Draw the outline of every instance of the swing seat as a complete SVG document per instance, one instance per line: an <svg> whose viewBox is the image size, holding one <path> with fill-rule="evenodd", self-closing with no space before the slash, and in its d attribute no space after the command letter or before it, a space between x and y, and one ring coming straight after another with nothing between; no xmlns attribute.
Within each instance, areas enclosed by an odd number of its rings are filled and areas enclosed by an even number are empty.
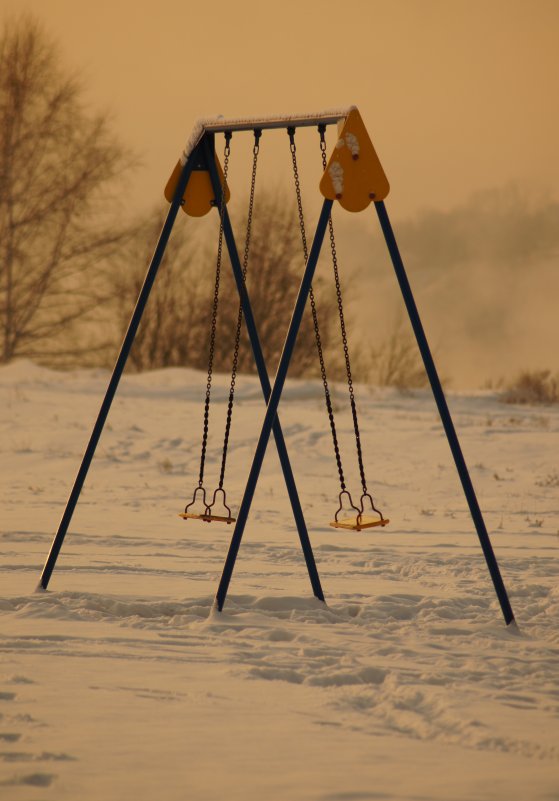
<svg viewBox="0 0 559 801"><path fill-rule="evenodd" d="M224 522L230 524L236 521L236 518L229 516L224 516L212 514L204 515L202 518L204 521L209 523L214 522Z"/></svg>
<svg viewBox="0 0 559 801"><path fill-rule="evenodd" d="M385 518L379 519L378 517L362 516L359 520L356 517L352 518L347 518L330 522L330 526L336 528L340 528L348 530L360 531L364 529L381 526L384 527L391 521Z"/></svg>
<svg viewBox="0 0 559 801"><path fill-rule="evenodd" d="M183 519L197 519L202 520L209 523L214 522L225 522L229 524L235 522L237 518L224 516L208 514L184 513L180 513L178 516Z"/></svg>

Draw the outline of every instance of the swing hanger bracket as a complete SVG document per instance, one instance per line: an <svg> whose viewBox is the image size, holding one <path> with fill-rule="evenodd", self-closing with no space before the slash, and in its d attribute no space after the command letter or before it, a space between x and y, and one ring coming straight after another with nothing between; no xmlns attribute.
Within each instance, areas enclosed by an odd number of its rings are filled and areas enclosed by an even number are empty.
<svg viewBox="0 0 559 801"><path fill-rule="evenodd" d="M203 217L212 210L217 204L210 176L203 153L203 144L201 140L188 158L194 160L194 165L182 199L181 206L183 212L192 217ZM164 191L165 198L171 202L184 166L183 161L179 159L168 181ZM205 133L209 139L221 185L223 186L223 170L215 149L215 137L213 133ZM227 158L232 132L225 132L225 141L224 156ZM225 183L225 200L227 204L230 199L230 189Z"/></svg>
<svg viewBox="0 0 559 801"><path fill-rule="evenodd" d="M358 212L367 208L372 201L381 201L388 195L390 187L386 176L358 110L354 106L344 120L338 121L338 138L320 183L320 191L325 198L338 201L343 208L351 212ZM323 138L323 133L319 125L319 132Z"/></svg>

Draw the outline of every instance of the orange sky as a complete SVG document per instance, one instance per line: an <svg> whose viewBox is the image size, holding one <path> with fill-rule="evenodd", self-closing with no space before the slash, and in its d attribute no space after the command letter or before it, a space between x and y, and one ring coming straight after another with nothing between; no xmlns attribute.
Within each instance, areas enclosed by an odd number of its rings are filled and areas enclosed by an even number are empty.
<svg viewBox="0 0 559 801"><path fill-rule="evenodd" d="M159 201L166 179L198 116L221 114L229 116L308 111L352 104L358 105L393 187L388 206L397 215L406 215L425 205L447 208L479 189L515 181L531 192L548 189L555 196L559 178L558 141L559 2L555 0L391 0L349 0L345 2L283 0L279 3L249 0L217 0L194 3L183 0L95 0L0 0L2 14L30 10L42 19L61 45L68 66L82 70L91 103L112 109L117 132L141 154L144 166L132 186L138 202L148 206ZM287 162L277 155L267 170L278 177L290 168Z"/></svg>

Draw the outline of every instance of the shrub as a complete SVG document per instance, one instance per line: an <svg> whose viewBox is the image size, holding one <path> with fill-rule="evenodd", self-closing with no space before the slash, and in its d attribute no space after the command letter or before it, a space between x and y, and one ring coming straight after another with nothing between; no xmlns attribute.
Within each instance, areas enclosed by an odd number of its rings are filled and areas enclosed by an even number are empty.
<svg viewBox="0 0 559 801"><path fill-rule="evenodd" d="M551 370L524 370L511 382L507 386L500 396L502 402L513 404L549 404L559 402L559 381L557 375L552 375Z"/></svg>
<svg viewBox="0 0 559 801"><path fill-rule="evenodd" d="M195 240L187 220L181 218L175 226L130 355L130 366L138 371L169 366L186 366L207 370L217 247L217 225L214 229L214 239ZM281 354L287 329L304 267L304 260L295 207L283 197L264 189L258 194L253 226L247 277L247 288L268 369L273 374ZM161 211L154 211L138 227L138 234L122 252L120 263L108 273L109 313L117 318L116 340L120 343L144 279L145 270L162 224ZM216 372L231 372L239 303L237 291L224 245L213 367ZM333 282L318 276L314 282L322 344L326 357L329 378L334 379L343 375L333 350L339 343L337 308ZM317 375L319 371L310 305L308 303L289 370L290 376ZM255 366L246 328L243 323L238 364L238 373L253 373ZM245 223L242 218L236 226L241 232Z"/></svg>
<svg viewBox="0 0 559 801"><path fill-rule="evenodd" d="M362 346L356 351L356 366L359 373L367 383L379 386L391 386L403 391L425 387L428 383L428 378L414 337L406 330L403 320L399 319L386 337L376 345Z"/></svg>

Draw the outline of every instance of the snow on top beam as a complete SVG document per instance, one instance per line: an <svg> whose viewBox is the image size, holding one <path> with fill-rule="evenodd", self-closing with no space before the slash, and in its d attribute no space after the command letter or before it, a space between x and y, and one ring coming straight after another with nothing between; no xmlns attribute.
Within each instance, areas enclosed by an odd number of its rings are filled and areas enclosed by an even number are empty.
<svg viewBox="0 0 559 801"><path fill-rule="evenodd" d="M345 119L350 112L356 106L351 106L341 109L330 109L311 114L273 115L256 117L230 118L225 118L221 116L202 118L198 120L188 140L180 162L183 164L206 132L215 133L274 129L293 127L308 127L321 124L328 125L336 124L341 119Z"/></svg>

